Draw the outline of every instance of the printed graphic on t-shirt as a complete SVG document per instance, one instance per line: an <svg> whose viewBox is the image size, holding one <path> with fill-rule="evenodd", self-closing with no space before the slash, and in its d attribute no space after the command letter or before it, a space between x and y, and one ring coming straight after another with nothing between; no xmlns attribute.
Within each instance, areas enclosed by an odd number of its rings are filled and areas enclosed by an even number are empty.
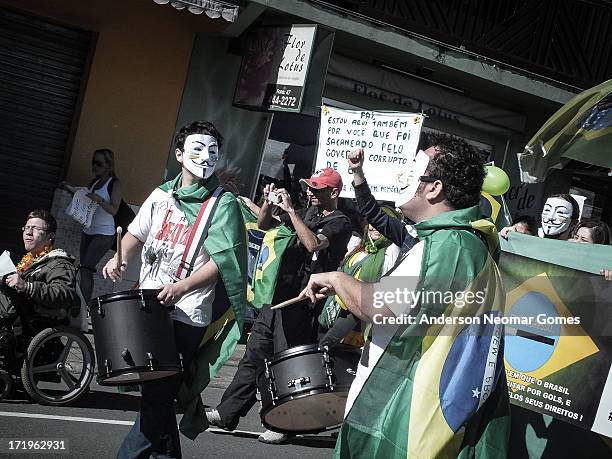
<svg viewBox="0 0 612 459"><path fill-rule="evenodd" d="M144 262L148 269L147 277L151 279L158 279L163 283L168 283L176 280L176 273L178 269L185 246L189 238L191 229L183 213L169 206L167 202L160 202L157 209L155 210L158 215L163 215L160 226L147 241L144 247Z"/></svg>

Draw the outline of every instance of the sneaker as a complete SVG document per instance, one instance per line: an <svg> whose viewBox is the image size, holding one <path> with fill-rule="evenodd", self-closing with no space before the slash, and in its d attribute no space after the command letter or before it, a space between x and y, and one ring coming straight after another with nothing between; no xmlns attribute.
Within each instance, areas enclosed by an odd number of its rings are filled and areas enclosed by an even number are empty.
<svg viewBox="0 0 612 459"><path fill-rule="evenodd" d="M205 412L207 420L208 420L209 426L217 427L226 430L231 431L236 429L237 424L233 426L229 426L224 423L220 416L220 414L217 409L211 408L205 408Z"/></svg>
<svg viewBox="0 0 612 459"><path fill-rule="evenodd" d="M269 444L281 444L285 443L289 440L290 436L286 434L275 432L270 430L266 430L265 432L258 437L258 441Z"/></svg>

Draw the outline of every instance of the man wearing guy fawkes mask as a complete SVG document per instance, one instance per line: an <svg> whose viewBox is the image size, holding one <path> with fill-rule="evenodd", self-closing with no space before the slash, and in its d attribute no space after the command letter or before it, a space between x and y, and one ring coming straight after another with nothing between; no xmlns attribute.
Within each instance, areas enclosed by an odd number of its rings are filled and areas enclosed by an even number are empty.
<svg viewBox="0 0 612 459"><path fill-rule="evenodd" d="M175 138L176 158L182 169L179 175L154 190L144 203L122 239L122 264L115 255L104 268L103 275L117 282L130 260L140 251L142 262L139 283L140 289L159 289L157 298L162 304L175 307L171 313L177 350L181 354L184 372L158 380L141 383L141 410L132 429L124 441L118 453L118 458L162 457L181 457L180 444L173 403L176 396L185 414L181 422L181 430L192 438L203 429L197 413L203 409L199 395L218 369L233 352L243 321L246 302L246 234L239 205L234 195L224 191L214 173L223 137L210 122L195 121L181 128ZM216 332L206 334L209 326Z"/></svg>
<svg viewBox="0 0 612 459"><path fill-rule="evenodd" d="M354 180L355 196L360 213L376 229L401 249L396 264L401 261L418 241L416 237L416 232L412 229L412 225L405 225L400 220L389 217L378 204L371 193L363 172L364 156L364 149L357 149L349 154L349 168L353 175ZM419 149L413 159L414 163L411 176L398 177L398 182L404 182L409 185L402 187L394 206L402 211L402 207L406 205L415 195L420 184L420 176L424 175L430 160L439 150L438 145L446 140L446 136L424 135L419 144ZM412 223L406 216L402 213L407 222Z"/></svg>
<svg viewBox="0 0 612 459"><path fill-rule="evenodd" d="M570 194L559 194L548 197L543 207L541 217L541 236L545 238L563 240L568 240L579 219L579 207L577 202Z"/></svg>

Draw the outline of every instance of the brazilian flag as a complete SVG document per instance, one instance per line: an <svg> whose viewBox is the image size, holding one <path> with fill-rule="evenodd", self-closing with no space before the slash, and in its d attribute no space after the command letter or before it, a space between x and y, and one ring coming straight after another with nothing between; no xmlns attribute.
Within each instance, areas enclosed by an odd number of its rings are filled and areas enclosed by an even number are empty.
<svg viewBox="0 0 612 459"><path fill-rule="evenodd" d="M610 154L610 146L612 142L612 79L577 95L557 111L541 128L528 143L523 153L519 155L519 164L521 171L521 180L526 183L535 183L543 181L551 168L558 167L571 159L607 168L612 168L612 154Z"/></svg>
<svg viewBox="0 0 612 459"><path fill-rule="evenodd" d="M604 245L570 243L566 241L539 238L511 232L507 240L501 239L502 252L499 266L506 291L506 317L520 321L506 325L506 338L504 359L512 407L512 426L510 458L565 457L612 457L612 284L599 274L600 269L612 267L612 247Z"/></svg>
<svg viewBox="0 0 612 459"><path fill-rule="evenodd" d="M247 299L251 305L259 309L265 304L272 303L277 280L284 252L295 238L295 233L283 224L267 231L261 230L257 225L257 217L246 205L243 201L239 199L243 219L248 238Z"/></svg>

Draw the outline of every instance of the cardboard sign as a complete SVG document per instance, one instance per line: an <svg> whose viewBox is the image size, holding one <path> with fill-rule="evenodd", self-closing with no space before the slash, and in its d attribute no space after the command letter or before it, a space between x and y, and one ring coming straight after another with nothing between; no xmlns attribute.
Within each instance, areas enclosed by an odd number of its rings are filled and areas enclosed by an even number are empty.
<svg viewBox="0 0 612 459"><path fill-rule="evenodd" d="M91 226L93 215L99 205L87 197L89 190L86 188L81 188L75 192L70 204L66 210L66 213L78 223L88 229Z"/></svg>
<svg viewBox="0 0 612 459"><path fill-rule="evenodd" d="M315 170L330 167L342 174L343 188L340 197L353 198L352 176L348 166L348 154L354 150L362 147L365 153L364 170L371 191L378 200L394 201L401 190L409 186L414 177L412 173L424 116L414 113L347 110L326 106L322 106L321 121Z"/></svg>

